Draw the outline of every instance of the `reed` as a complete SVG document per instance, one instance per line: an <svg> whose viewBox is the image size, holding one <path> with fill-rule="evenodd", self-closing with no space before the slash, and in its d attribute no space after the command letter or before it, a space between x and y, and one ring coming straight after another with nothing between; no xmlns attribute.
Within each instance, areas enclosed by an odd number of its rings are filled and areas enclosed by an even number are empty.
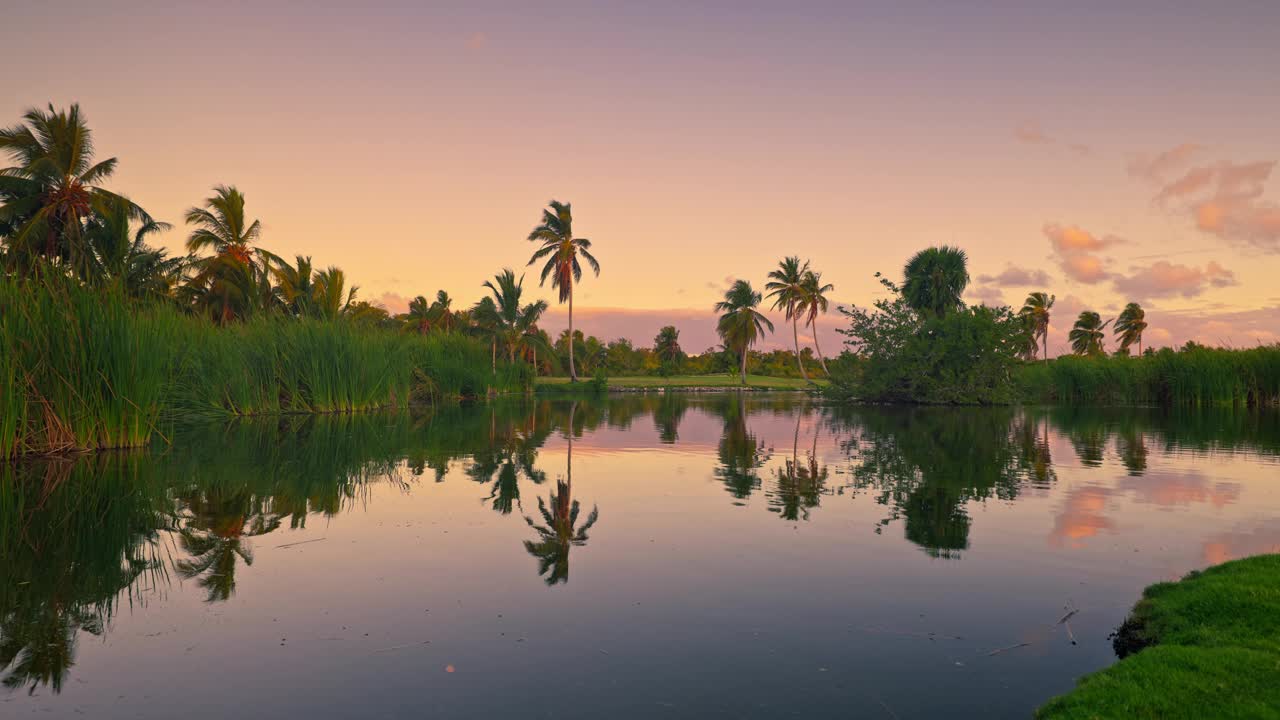
<svg viewBox="0 0 1280 720"><path fill-rule="evenodd" d="M1193 346L1180 350L1165 349L1139 357L1090 357L1064 356L1045 363L1029 363L1019 368L1015 377L1022 397L1031 402L1097 405L1118 405L1141 404L1188 407L1228 406L1262 407L1280 404L1280 344L1241 350Z"/></svg>
<svg viewBox="0 0 1280 720"><path fill-rule="evenodd" d="M223 328L167 305L140 307L115 292L93 290L67 278L51 275L38 279L0 278L0 457L142 446L160 433L158 428L186 416L238 416L292 413L351 413L406 406L415 399L432 401L522 390L531 386L531 371L523 363L501 363L493 370L487 345L465 335L409 335L344 321L271 316Z"/></svg>

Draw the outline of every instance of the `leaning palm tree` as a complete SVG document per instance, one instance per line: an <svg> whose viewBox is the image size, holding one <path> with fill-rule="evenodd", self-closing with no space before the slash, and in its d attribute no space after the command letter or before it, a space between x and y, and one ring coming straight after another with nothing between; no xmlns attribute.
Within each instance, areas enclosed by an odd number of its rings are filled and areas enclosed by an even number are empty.
<svg viewBox="0 0 1280 720"><path fill-rule="evenodd" d="M904 269L905 278L901 293L911 308L921 314L930 313L940 318L947 312L962 307L961 296L969 281L966 255L962 249L946 246L929 248L920 251L909 260Z"/></svg>
<svg viewBox="0 0 1280 720"><path fill-rule="evenodd" d="M1130 302L1125 307L1116 321L1113 332L1120 337L1120 349L1127 352L1129 347L1135 343L1138 345L1138 354L1142 355L1142 335L1149 325L1145 320L1145 312L1138 303Z"/></svg>
<svg viewBox="0 0 1280 720"><path fill-rule="evenodd" d="M798 323L805 297L803 282L810 266L807 261L802 264L798 256L789 256L780 261L778 268L768 274L770 281L766 283L767 296L773 299L773 308L783 310L785 319L793 323L793 340L796 359L802 378L807 381L808 379L800 354L798 338Z"/></svg>
<svg viewBox="0 0 1280 720"><path fill-rule="evenodd" d="M540 243L540 247L532 256L528 264L532 267L538 260L547 259L540 276L540 285L545 284L548 277L552 277L552 286L560 291L558 297L560 303L568 302L568 322L571 337L573 329L573 294L574 284L580 281L582 273L579 256L586 261L598 277L600 270L600 265L590 252L592 242L585 238L578 238L573 235L571 204L551 200L549 210L544 209L542 223L532 230L528 237L528 241ZM569 370L571 381L576 381L577 377L572 344L569 346Z"/></svg>
<svg viewBox="0 0 1280 720"><path fill-rule="evenodd" d="M92 135L76 103L66 111L59 111L49 104L47 112L34 107L23 116L24 123L0 131L0 151L8 155L16 165L0 170L0 236L7 236L6 263L11 266L26 269L34 267L37 260L58 261L68 264L83 277L89 269L90 251L85 245L84 226L92 213L95 202L118 203L131 220L145 224L153 221L139 206L97 185L112 175L118 163L114 157L95 162Z"/></svg>
<svg viewBox="0 0 1280 720"><path fill-rule="evenodd" d="M653 351L661 363L675 363L684 355L679 343L679 330L673 326L663 326L655 337Z"/></svg>
<svg viewBox="0 0 1280 720"><path fill-rule="evenodd" d="M726 347L739 354L740 360L740 377L742 385L746 385L746 371L748 351L767 331L772 332L774 328L772 322L757 310L762 298L761 294L753 289L747 280L737 280L725 294L725 299L715 305L714 309L721 313L717 325L717 332L723 340Z"/></svg>
<svg viewBox="0 0 1280 720"><path fill-rule="evenodd" d="M542 343L542 336L538 331L537 324L549 306L544 300L521 305L523 289L523 275L517 280L512 269L508 268L483 285L491 291L496 322L498 330L497 337L507 352L509 361L514 362L516 356L527 348L536 347Z"/></svg>
<svg viewBox="0 0 1280 720"><path fill-rule="evenodd" d="M803 295L803 310L806 317L806 326L810 328L819 360L824 373L829 376L829 372L825 363L825 359L821 351L816 323L817 318L829 310L829 301L825 294L834 291L834 285L821 283L821 272L809 271L805 275L802 285Z"/></svg>
<svg viewBox="0 0 1280 720"><path fill-rule="evenodd" d="M1044 361L1047 362L1048 341L1047 336L1050 320L1050 312L1054 304L1056 297L1043 292L1036 291L1028 296L1020 313L1031 318L1033 337L1038 336L1040 340L1040 346Z"/></svg>
<svg viewBox="0 0 1280 720"><path fill-rule="evenodd" d="M1073 352L1078 355L1104 355L1105 329L1112 321L1103 322L1097 312L1085 311L1080 313L1078 318L1069 334L1069 338Z"/></svg>

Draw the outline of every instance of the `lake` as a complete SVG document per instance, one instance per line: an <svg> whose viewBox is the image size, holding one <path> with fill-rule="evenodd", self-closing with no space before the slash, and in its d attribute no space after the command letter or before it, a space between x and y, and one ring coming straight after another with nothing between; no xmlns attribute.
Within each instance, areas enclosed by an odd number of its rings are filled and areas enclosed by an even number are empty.
<svg viewBox="0 0 1280 720"><path fill-rule="evenodd" d="M1148 585L1216 562L1280 548L1280 418L1273 414L1119 410L829 407L797 395L632 394L585 400L513 400L406 415L277 418L168 428L171 444L150 450L0 466L0 716L189 718L258 717L712 717L1023 718L1084 674L1115 662L1108 636Z"/></svg>

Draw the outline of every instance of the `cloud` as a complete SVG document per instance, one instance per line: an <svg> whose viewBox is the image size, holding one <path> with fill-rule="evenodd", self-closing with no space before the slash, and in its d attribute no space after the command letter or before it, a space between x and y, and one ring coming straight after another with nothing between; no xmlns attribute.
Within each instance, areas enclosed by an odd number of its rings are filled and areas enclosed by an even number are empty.
<svg viewBox="0 0 1280 720"><path fill-rule="evenodd" d="M1171 263L1166 261L1160 261L1143 268L1131 268L1131 275L1114 277L1114 287L1117 292L1130 298L1140 300L1152 298L1180 296L1188 298L1198 296L1211 287L1220 288L1238 284L1235 273L1210 260L1203 268Z"/></svg>
<svg viewBox="0 0 1280 720"><path fill-rule="evenodd" d="M1113 235L1099 236L1091 233L1077 226L1066 226L1056 223L1048 223L1043 226L1042 231L1049 241L1060 267L1069 278L1085 284L1096 284L1110 277L1110 273L1106 269L1106 260L1095 253L1104 249L1125 242L1122 238Z"/></svg>
<svg viewBox="0 0 1280 720"><path fill-rule="evenodd" d="M1178 174L1174 174L1199 148L1195 146L1180 146L1149 160L1130 162L1129 173L1156 186L1157 190L1152 199L1153 205L1187 216L1199 230L1236 244L1252 246L1269 252L1280 252L1280 204L1264 198L1266 187L1277 164L1275 160L1240 163L1222 161L1190 167Z"/></svg>
<svg viewBox="0 0 1280 720"><path fill-rule="evenodd" d="M1014 139L1026 144L1043 145L1059 145L1079 155L1084 155L1090 152L1090 147L1082 143L1066 141L1049 136L1042 128L1038 122L1028 120L1021 123L1014 128Z"/></svg>
<svg viewBox="0 0 1280 720"><path fill-rule="evenodd" d="M467 49L473 51L482 50L488 46L488 37L486 33L477 31L467 36L465 43Z"/></svg>
<svg viewBox="0 0 1280 720"><path fill-rule="evenodd" d="M1052 281L1048 274L1040 269L1025 269L1009 264L1003 271L996 275L983 274L977 277L977 282L997 285L1004 287L1018 287L1041 286L1049 285Z"/></svg>
<svg viewBox="0 0 1280 720"><path fill-rule="evenodd" d="M1185 143L1155 155L1140 154L1130 159L1126 168L1130 176L1158 184L1165 183L1165 178L1187 166L1192 159L1205 148L1195 143Z"/></svg>
<svg viewBox="0 0 1280 720"><path fill-rule="evenodd" d="M1048 144L1054 142L1043 131L1039 124L1033 121L1025 121L1015 128L1015 136L1019 141L1030 144Z"/></svg>
<svg viewBox="0 0 1280 720"><path fill-rule="evenodd" d="M383 292L374 302L374 304L380 305L393 315L407 312L410 299L397 293L389 292Z"/></svg>
<svg viewBox="0 0 1280 720"><path fill-rule="evenodd" d="M998 307L1008 305L1004 300L1002 291L998 287L988 286L975 286L967 289L965 294L973 301L992 307Z"/></svg>

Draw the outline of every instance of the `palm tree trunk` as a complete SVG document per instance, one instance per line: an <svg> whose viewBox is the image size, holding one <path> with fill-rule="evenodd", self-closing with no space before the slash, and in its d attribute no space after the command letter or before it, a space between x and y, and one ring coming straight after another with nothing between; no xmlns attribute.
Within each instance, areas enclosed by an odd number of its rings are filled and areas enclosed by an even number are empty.
<svg viewBox="0 0 1280 720"><path fill-rule="evenodd" d="M532 361L534 373L535 377L536 377L538 373L537 354L536 347L532 347Z"/></svg>
<svg viewBox="0 0 1280 720"><path fill-rule="evenodd" d="M744 387L747 383L746 374L747 358L747 354L749 346L745 346L742 350L741 355L741 360L740 375L741 383Z"/></svg>
<svg viewBox="0 0 1280 720"><path fill-rule="evenodd" d="M818 333L815 322L811 321L809 325L813 332L813 336L816 350L820 361L821 366L825 375L830 376L829 371L825 363L825 359L821 351L818 338Z"/></svg>
<svg viewBox="0 0 1280 720"><path fill-rule="evenodd" d="M797 318L793 312L793 339L797 361L802 378L807 382L808 381L808 377L804 367L802 359L800 355L800 350L798 344L798 316Z"/></svg>
<svg viewBox="0 0 1280 720"><path fill-rule="evenodd" d="M574 357L574 337L573 314L573 288L572 281L570 281L569 290L569 303L568 318L569 336L568 340L569 350L569 369L571 382L576 382L577 378Z"/></svg>
<svg viewBox="0 0 1280 720"><path fill-rule="evenodd" d="M494 374L496 374L496 338L491 340L491 369Z"/></svg>
<svg viewBox="0 0 1280 720"><path fill-rule="evenodd" d="M1048 360L1047 356L1048 348L1047 344L1048 342L1047 338L1048 326L1046 322L1045 330L1041 333L1042 337L1043 353L1044 361L1047 365Z"/></svg>

